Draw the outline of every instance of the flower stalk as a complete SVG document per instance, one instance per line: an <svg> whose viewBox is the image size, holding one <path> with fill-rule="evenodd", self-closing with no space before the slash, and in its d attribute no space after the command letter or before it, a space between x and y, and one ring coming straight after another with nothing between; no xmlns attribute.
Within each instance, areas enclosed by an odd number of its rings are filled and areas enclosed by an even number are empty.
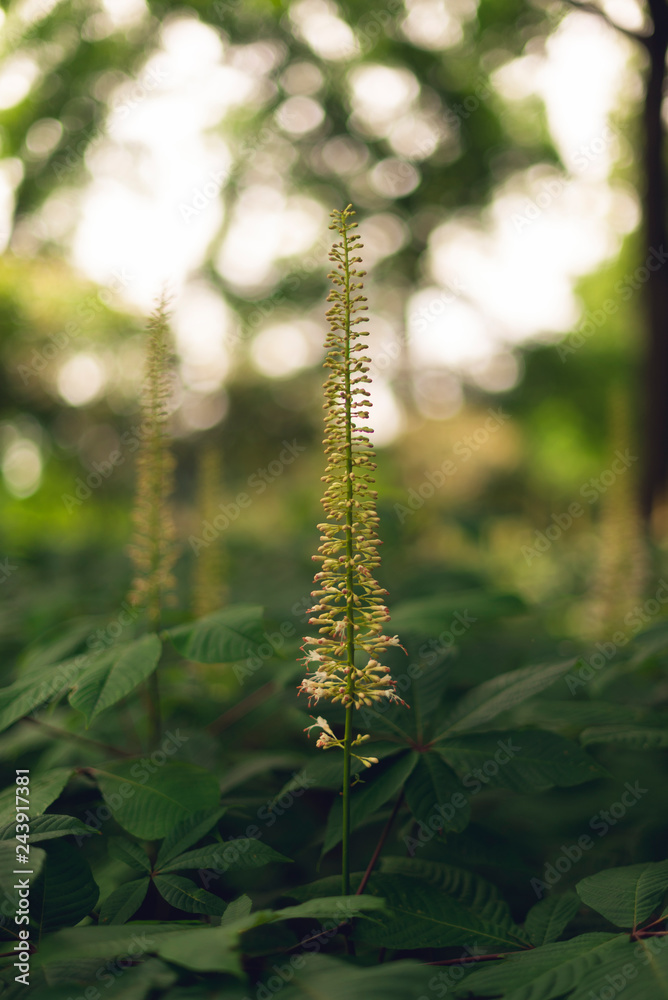
<svg viewBox="0 0 668 1000"><path fill-rule="evenodd" d="M374 573L380 563L377 532L376 493L372 488L375 456L369 441L369 391L364 386L371 382L360 325L365 322L366 298L362 293L364 271L357 268L363 259L356 254L362 247L353 219L352 206L332 213L332 228L340 235L329 256L336 268L329 275L333 285L329 298L326 366L331 371L325 383L325 452L328 462L323 481L326 487L322 502L328 520L318 525L322 540L314 559L322 564L315 576L311 624L318 626L318 636L304 638L306 676L298 689L308 695L309 706L325 698L346 708L344 739L338 739L323 716L306 729L321 728L317 746L323 749L343 749L343 780L342 893L349 893L349 859L351 760L354 755L368 768L378 759L361 755L353 750L370 737L359 735L353 739L353 710L385 699L405 704L397 694L388 668L379 661L388 646L400 645L398 637L383 634L389 614L383 600L387 593L375 580Z"/></svg>

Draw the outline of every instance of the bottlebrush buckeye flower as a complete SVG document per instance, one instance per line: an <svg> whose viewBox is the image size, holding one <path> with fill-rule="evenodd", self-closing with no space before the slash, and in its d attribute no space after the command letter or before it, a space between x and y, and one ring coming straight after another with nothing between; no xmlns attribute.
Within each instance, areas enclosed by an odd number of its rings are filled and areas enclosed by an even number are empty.
<svg viewBox="0 0 668 1000"><path fill-rule="evenodd" d="M360 292L365 271L356 269L363 259L356 254L362 248L350 204L345 210L332 212L332 226L342 238L334 244L330 256L336 268L329 276L334 285L327 300L333 304L326 314L331 327L325 345L328 351L325 366L331 371L324 385L326 475L321 478L326 485L322 502L327 519L318 525L322 540L315 558L322 566L315 576L310 623L318 627L318 637L304 637L306 675L298 690L307 694L310 705L325 699L358 709L385 700L406 704L397 694L388 667L381 664L383 654L389 646L400 645L399 638L385 634L385 624L390 618L384 599L387 594L373 576L379 564L376 503L377 493L372 489L375 454L368 439L369 391L364 387L371 382L360 325L369 320L360 314L367 309L365 296ZM316 723L323 731L318 741L318 747L343 746L321 716ZM356 744L368 737L357 737Z"/></svg>

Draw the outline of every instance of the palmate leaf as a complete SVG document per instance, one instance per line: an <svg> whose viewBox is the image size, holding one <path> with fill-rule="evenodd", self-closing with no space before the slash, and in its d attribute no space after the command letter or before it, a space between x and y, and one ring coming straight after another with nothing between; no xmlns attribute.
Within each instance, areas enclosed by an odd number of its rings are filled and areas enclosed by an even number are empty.
<svg viewBox="0 0 668 1000"><path fill-rule="evenodd" d="M371 877L365 892L385 900L389 913L377 915L373 922L365 922L356 926L353 932L354 939L369 945L410 950L428 947L471 946L472 942L492 953L511 951L528 947L525 933L514 925L510 926L505 922L500 925L479 915L435 885L425 884L405 875L378 874Z"/></svg>
<svg viewBox="0 0 668 1000"><path fill-rule="evenodd" d="M65 926L72 926L80 922L97 904L99 889L93 878L90 868L81 851L68 842L61 839L45 843L46 862L31 890L31 919L38 929L36 936L41 937L43 933Z"/></svg>
<svg viewBox="0 0 668 1000"><path fill-rule="evenodd" d="M474 971L455 992L456 997L491 997L512 1000L585 1000L622 997L626 1000L668 1000L668 949L663 938L651 938L633 942L628 936L591 933L566 941L547 945Z"/></svg>
<svg viewBox="0 0 668 1000"><path fill-rule="evenodd" d="M177 875L170 874L168 875L155 875L153 881L161 896L171 905L186 912L221 916L225 911L227 905L225 901L200 887L191 880Z"/></svg>
<svg viewBox="0 0 668 1000"><path fill-rule="evenodd" d="M66 815L48 814L31 816L30 822L29 843L33 844L46 840L72 835L87 836L100 833L100 831L88 826L75 817ZM0 832L0 842L14 838L16 833L16 822L5 825Z"/></svg>
<svg viewBox="0 0 668 1000"><path fill-rule="evenodd" d="M499 729L515 729L527 727L538 728L557 732L574 737L589 727L593 727L641 722L647 714L645 710L635 707L600 701L574 701L571 695L570 700L544 699L537 698L523 703L496 718L496 724Z"/></svg>
<svg viewBox="0 0 668 1000"><path fill-rule="evenodd" d="M638 724L615 724L591 727L583 731L580 736L581 742L585 745L608 743L619 743L633 750L641 750L663 748L668 746L668 718L665 727L661 727Z"/></svg>
<svg viewBox="0 0 668 1000"><path fill-rule="evenodd" d="M0 733L25 716L38 709L47 702L54 704L66 694L70 686L69 676L73 678L78 674L77 664L83 661L81 657L74 660L32 671L21 676L9 686L0 690Z"/></svg>
<svg viewBox="0 0 668 1000"><path fill-rule="evenodd" d="M461 699L442 727L439 735L444 736L482 727L501 713L509 709L546 689L566 674L572 668L574 660L549 665L531 666L500 675L480 685L469 692Z"/></svg>
<svg viewBox="0 0 668 1000"><path fill-rule="evenodd" d="M291 863L291 860L255 838L236 838L226 843L209 845L179 855L161 864L156 863L156 871L171 872L192 869L213 869L220 873L231 870L241 870L259 868L276 861Z"/></svg>
<svg viewBox="0 0 668 1000"><path fill-rule="evenodd" d="M219 804L220 795L217 779L210 771L190 763L170 761L150 772L140 759L130 759L110 763L91 769L105 800L117 822L131 834L140 839L149 840L165 837L175 825L190 814L205 810L214 810Z"/></svg>
<svg viewBox="0 0 668 1000"><path fill-rule="evenodd" d="M177 972L158 959L148 958L135 965L123 964L110 971L114 966L113 961L96 958L72 962L61 956L60 964L51 963L48 968L48 981L40 982L46 978L40 970L31 976L30 1000L77 1000L81 997L86 1000L86 991L90 1000L102 1000L102 989L114 987L110 995L116 1000L150 1000L154 997L165 996L168 989L177 979Z"/></svg>
<svg viewBox="0 0 668 1000"><path fill-rule="evenodd" d="M310 788L317 788L340 789L342 784L342 765L340 757L332 750L328 753L320 753L307 763L298 774L294 775L281 789L275 796L275 800L288 793ZM364 754L377 757L381 760L406 750L406 745L381 741L364 743ZM359 759L352 757L351 762L351 775L360 774L368 770Z"/></svg>
<svg viewBox="0 0 668 1000"><path fill-rule="evenodd" d="M414 635L432 635L436 638L444 629L448 629L453 617L458 614L471 617L478 621L496 619L525 611L525 605L517 596L505 594L490 594L479 589L449 593L403 601L392 608L392 626L399 634Z"/></svg>
<svg viewBox="0 0 668 1000"><path fill-rule="evenodd" d="M499 889L483 878L466 870L446 863L422 859L390 856L381 859L379 865L381 873L392 875L405 875L419 880L437 888L455 900L468 910L489 924L502 928L519 941L530 943L527 933L514 922L508 907Z"/></svg>
<svg viewBox="0 0 668 1000"><path fill-rule="evenodd" d="M206 616L195 622L170 629L162 634L171 641L182 656L195 662L206 663L220 663L238 661L258 654L259 647L267 642L263 627L263 610L262 606L238 604L229 606Z"/></svg>
<svg viewBox="0 0 668 1000"><path fill-rule="evenodd" d="M581 900L618 927L635 929L650 917L661 901L668 887L668 860L615 868L600 872L584 879L577 883L576 890Z"/></svg>
<svg viewBox="0 0 668 1000"><path fill-rule="evenodd" d="M31 822L59 797L73 772L73 768L57 768L47 772L40 777L35 777L30 783L30 814ZM0 825L4 827L15 820L16 813L15 802L15 794L16 786L12 785L0 792Z"/></svg>
<svg viewBox="0 0 668 1000"><path fill-rule="evenodd" d="M193 812L179 821L169 832L165 838L157 855L156 866L160 867L165 863L183 852L207 835L224 815L227 808L220 806L214 808Z"/></svg>
<svg viewBox="0 0 668 1000"><path fill-rule="evenodd" d="M430 993L429 984L434 976L434 968L407 959L373 968L360 968L337 959L323 955L311 955L302 958L285 989L281 993L281 1000L337 1000L403 1000L440 995Z"/></svg>
<svg viewBox="0 0 668 1000"><path fill-rule="evenodd" d="M217 928L209 927L175 934L159 943L157 951L166 960L197 972L227 972L242 976L240 957L240 938L243 933L252 929L272 922L306 918L343 921L369 913L375 917L383 908L383 902L366 896L341 896L337 897L312 899L302 905L290 907L275 911L265 910L245 915L229 923L223 923Z"/></svg>
<svg viewBox="0 0 668 1000"><path fill-rule="evenodd" d="M580 907L581 901L575 892L570 891L558 896L550 896L542 900L533 906L527 915L525 923L525 929L534 945L539 946L557 941Z"/></svg>
<svg viewBox="0 0 668 1000"><path fill-rule="evenodd" d="M117 645L92 658L87 667L79 676L70 693L69 700L71 705L85 716L87 727L103 711L113 706L134 690L154 672L160 658L162 646L156 634L148 634L135 641Z"/></svg>
<svg viewBox="0 0 668 1000"><path fill-rule="evenodd" d="M228 905L221 921L221 925L229 924L249 916L252 909L252 900L247 895L243 894L235 900L231 901Z"/></svg>
<svg viewBox="0 0 668 1000"><path fill-rule="evenodd" d="M374 766L369 772L369 780L352 788L350 795L350 813L351 831L360 825L401 789L418 762L419 754L411 752ZM323 848L323 855L339 843L342 836L342 801L339 797L334 800L329 816Z"/></svg>
<svg viewBox="0 0 668 1000"><path fill-rule="evenodd" d="M405 787L406 800L415 818L433 830L462 831L468 824L470 817L470 805L459 777L437 753L422 753L419 757L415 768L408 778Z"/></svg>
<svg viewBox="0 0 668 1000"><path fill-rule="evenodd" d="M128 882L122 885L109 895L100 908L99 925L112 924L122 924L129 920L137 911L145 899L150 883L150 877L145 877Z"/></svg>
<svg viewBox="0 0 668 1000"><path fill-rule="evenodd" d="M123 955L141 955L156 951L160 940L164 935L172 933L183 933L184 925L174 921L161 923L151 922L135 922L121 926L90 926L64 929L50 935L42 942L39 953L39 964L45 968L62 963L65 954L71 962L102 958L106 960ZM194 922L194 927L200 926Z"/></svg>
<svg viewBox="0 0 668 1000"><path fill-rule="evenodd" d="M621 940L617 934L591 933L567 941L550 944L524 952L490 964L473 972L464 983L454 989L456 997L498 997L507 1000L558 1000L568 996L569 1000L575 1000L572 991L582 980L584 975L592 969L599 969L614 949L615 943Z"/></svg>
<svg viewBox="0 0 668 1000"><path fill-rule="evenodd" d="M145 850L139 845L124 838L113 837L108 840L108 850L111 857L121 861L137 872L151 872L151 864Z"/></svg>
<svg viewBox="0 0 668 1000"><path fill-rule="evenodd" d="M464 779L464 786L474 791L487 784L510 788L519 792L548 789L554 786L569 787L600 777L608 776L608 772L575 743L557 734L539 730L533 731L527 730L519 732L489 732L456 737L439 742L435 749Z"/></svg>

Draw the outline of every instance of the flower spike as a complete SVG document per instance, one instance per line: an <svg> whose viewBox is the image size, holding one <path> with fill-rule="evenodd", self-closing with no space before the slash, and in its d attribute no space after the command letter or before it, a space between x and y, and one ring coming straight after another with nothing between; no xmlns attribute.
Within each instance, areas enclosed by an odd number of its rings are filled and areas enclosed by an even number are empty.
<svg viewBox="0 0 668 1000"><path fill-rule="evenodd" d="M328 378L325 383L325 452L328 462L323 480L326 486L322 502L327 519L318 525L322 540L314 559L322 565L315 575L310 624L317 627L318 637L306 637L303 646L306 675L298 690L307 694L310 705L325 699L358 709L385 700L406 704L397 694L389 669L380 662L387 647L400 644L398 636L386 636L384 629L390 615L384 601L385 594L373 576L379 565L376 504L377 494L372 488L375 454L368 439L369 392L364 386L371 382L360 325L365 322L366 298L362 293L364 270L359 270L361 245L350 204L345 210L332 212L332 226L341 238L333 246L330 257L336 267L329 276L334 286L328 296L330 330L326 338ZM323 729L317 745L321 747L343 746L321 716L315 724ZM377 762L376 758L360 758L367 767ZM356 737L355 745L369 737Z"/></svg>

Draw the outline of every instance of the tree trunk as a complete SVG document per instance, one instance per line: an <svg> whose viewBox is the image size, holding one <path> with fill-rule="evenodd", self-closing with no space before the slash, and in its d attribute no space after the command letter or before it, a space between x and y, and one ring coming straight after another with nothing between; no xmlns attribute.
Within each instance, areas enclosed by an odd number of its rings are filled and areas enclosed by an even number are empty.
<svg viewBox="0 0 668 1000"><path fill-rule="evenodd" d="M646 287L646 302L648 326L647 364L646 375L644 480L642 490L643 513L649 518L653 509L664 493L668 471L668 265L664 264L650 272ZM645 149L644 162L645 167L643 209L647 252L661 254L667 250L666 215L666 196L664 176L662 103L668 44L668 8L664 0L648 0L654 26L652 35L644 39L649 58L649 68L646 86L643 116Z"/></svg>

